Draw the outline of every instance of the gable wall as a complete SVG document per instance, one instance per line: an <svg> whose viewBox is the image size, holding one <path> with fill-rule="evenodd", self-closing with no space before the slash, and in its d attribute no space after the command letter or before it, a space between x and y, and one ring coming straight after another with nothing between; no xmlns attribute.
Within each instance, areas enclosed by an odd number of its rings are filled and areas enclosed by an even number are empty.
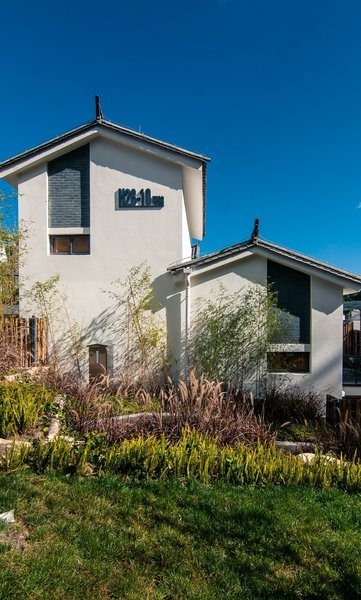
<svg viewBox="0 0 361 600"><path fill-rule="evenodd" d="M98 139L90 143L90 255L51 255L49 250L48 219L48 181L47 164L28 171L19 179L19 219L30 225L27 255L21 268L20 281L29 290L35 281L44 281L57 274L61 277L59 287L67 296L66 304L69 318L84 335L84 344L101 343L115 347L113 302L106 292L112 289L112 282L127 277L130 268L146 261L155 280L162 282L157 287L160 317L165 319L164 285L162 278L169 263L190 256L191 250L188 228L184 207L182 170L181 166L132 149L119 146L110 141ZM164 196L164 208L116 209L116 193L119 188L150 188L153 195ZM23 297L20 303L21 315L37 314L37 310L30 300ZM56 335L61 339L68 326L60 312ZM60 234L81 233L75 222L72 229L64 228L51 232ZM114 349L114 364L122 348Z"/></svg>
<svg viewBox="0 0 361 600"><path fill-rule="evenodd" d="M310 373L305 373L269 374L269 380L284 385L294 384L299 385L305 389L314 388L324 395L328 393L341 398L342 388L342 325L343 303L342 287L325 281L315 276L311 276L311 344L304 344L278 345L273 348L278 351L310 351ZM195 271L191 276L191 287L190 291L191 307L191 318L196 319L198 311L204 300L214 299L221 283L231 293L246 289L255 283L266 284L267 280L267 258L250 252L248 255L225 265L218 264L211 269ZM177 291L171 298L173 310L177 307L181 316L181 332L179 340L175 339L175 346L180 349L176 357L179 370L185 369L185 313L186 299L184 277L180 273L176 280ZM273 257L274 262L278 259Z"/></svg>

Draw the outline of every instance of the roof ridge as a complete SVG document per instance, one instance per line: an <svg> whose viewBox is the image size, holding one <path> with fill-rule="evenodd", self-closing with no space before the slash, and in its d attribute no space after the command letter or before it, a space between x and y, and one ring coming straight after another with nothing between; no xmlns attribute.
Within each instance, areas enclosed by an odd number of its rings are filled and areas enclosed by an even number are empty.
<svg viewBox="0 0 361 600"><path fill-rule="evenodd" d="M257 246L261 248L269 249L279 254L284 254L284 255L314 267L327 271L332 274L353 280L361 285L361 276L326 262L317 259L266 240L257 238L244 241L222 249L218 251L204 255L196 259L190 260L168 267L168 271L174 272L187 266L200 266L207 263L222 259L222 257L231 256L239 250Z"/></svg>
<svg viewBox="0 0 361 600"><path fill-rule="evenodd" d="M204 155L186 149L171 143L163 141L159 139L123 126L103 118L96 118L81 125L54 137L31 148L6 159L0 162L0 170L38 153L50 147L77 135L93 127L105 127L133 137L159 146L172 151L200 160L207 163L210 159Z"/></svg>

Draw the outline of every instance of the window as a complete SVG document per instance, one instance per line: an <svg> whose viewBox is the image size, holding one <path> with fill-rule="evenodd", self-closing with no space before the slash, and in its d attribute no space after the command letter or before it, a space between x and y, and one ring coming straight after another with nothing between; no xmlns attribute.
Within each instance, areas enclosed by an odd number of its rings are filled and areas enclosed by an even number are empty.
<svg viewBox="0 0 361 600"><path fill-rule="evenodd" d="M300 373L309 373L309 364L310 352L270 352L267 354L268 372L275 373L279 372Z"/></svg>
<svg viewBox="0 0 361 600"><path fill-rule="evenodd" d="M102 379L106 375L108 371L108 367L107 346L99 344L89 346L89 382L94 383Z"/></svg>
<svg viewBox="0 0 361 600"><path fill-rule="evenodd" d="M90 254L90 235L79 235L75 236L63 235L50 235L50 253L58 255L81 255Z"/></svg>
<svg viewBox="0 0 361 600"><path fill-rule="evenodd" d="M272 261L267 260L268 281L271 285L271 288L277 297L277 306L284 312L285 320L286 330L279 339L273 339L274 344L275 343L309 344L311 340L311 301L310 296L311 284L309 275L303 273Z"/></svg>

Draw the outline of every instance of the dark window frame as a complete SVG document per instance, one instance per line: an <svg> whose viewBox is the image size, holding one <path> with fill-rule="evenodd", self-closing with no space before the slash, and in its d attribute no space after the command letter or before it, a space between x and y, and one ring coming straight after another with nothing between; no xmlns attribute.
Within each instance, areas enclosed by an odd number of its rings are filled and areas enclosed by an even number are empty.
<svg viewBox="0 0 361 600"><path fill-rule="evenodd" d="M90 255L90 234L61 234L57 235L51 234L50 237L50 254L54 256L68 256L72 255L73 256ZM88 251L84 252L73 252L74 238L82 238L88 240ZM54 246L56 239L60 238L65 239L69 239L69 252L54 252Z"/></svg>
<svg viewBox="0 0 361 600"><path fill-rule="evenodd" d="M289 344L310 344L312 336L311 278L308 274L268 258L267 263L267 275L268 283L272 291L276 297L277 308L285 314L287 331L280 337L276 336L272 343ZM291 319L287 326L287 318Z"/></svg>
<svg viewBox="0 0 361 600"><path fill-rule="evenodd" d="M311 372L310 365L311 367L311 357L309 351L289 351L286 350L282 351L269 351L267 354L267 369L268 373L285 373L302 374L306 374ZM305 360L305 367L297 368L287 365L287 362L294 360L301 357ZM272 359L277 360L283 360L283 364L279 367L272 367Z"/></svg>

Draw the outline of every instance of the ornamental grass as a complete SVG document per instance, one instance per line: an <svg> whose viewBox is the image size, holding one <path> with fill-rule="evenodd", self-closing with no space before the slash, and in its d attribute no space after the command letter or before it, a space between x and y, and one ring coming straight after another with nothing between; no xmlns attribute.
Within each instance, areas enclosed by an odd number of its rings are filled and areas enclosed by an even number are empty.
<svg viewBox="0 0 361 600"><path fill-rule="evenodd" d="M306 484L316 488L327 489L333 487L359 492L361 488L361 463L355 460L336 459L329 455L317 453L313 462L305 463L295 456L276 450L275 444L267 445L260 443L219 446L217 439L207 434L202 435L186 426L177 442L173 443L164 436L142 436L110 444L105 437L97 435L89 437L85 444L75 445L61 439L48 443L37 441L30 448L13 445L2 462L2 469L8 472L28 467L39 473L50 471L76 474L81 476L89 475L115 474L126 480L195 480L205 484L213 482L225 482L237 485L263 485L274 484L283 485Z"/></svg>

